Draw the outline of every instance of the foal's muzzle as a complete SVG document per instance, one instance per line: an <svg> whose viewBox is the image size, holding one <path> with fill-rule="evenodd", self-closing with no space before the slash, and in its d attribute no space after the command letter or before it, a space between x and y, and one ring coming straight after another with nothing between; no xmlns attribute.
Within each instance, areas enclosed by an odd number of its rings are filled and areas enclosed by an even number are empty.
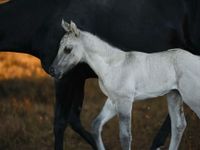
<svg viewBox="0 0 200 150"><path fill-rule="evenodd" d="M49 74L53 77L57 79L61 79L62 77L62 73L53 67L51 66L49 69Z"/></svg>

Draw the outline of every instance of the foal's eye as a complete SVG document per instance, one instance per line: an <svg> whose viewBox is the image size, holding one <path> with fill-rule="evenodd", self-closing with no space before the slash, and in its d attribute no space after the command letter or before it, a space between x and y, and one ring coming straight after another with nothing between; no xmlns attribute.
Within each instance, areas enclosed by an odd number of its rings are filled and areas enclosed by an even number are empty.
<svg viewBox="0 0 200 150"><path fill-rule="evenodd" d="M72 49L73 48L65 47L64 52L67 54L71 53Z"/></svg>

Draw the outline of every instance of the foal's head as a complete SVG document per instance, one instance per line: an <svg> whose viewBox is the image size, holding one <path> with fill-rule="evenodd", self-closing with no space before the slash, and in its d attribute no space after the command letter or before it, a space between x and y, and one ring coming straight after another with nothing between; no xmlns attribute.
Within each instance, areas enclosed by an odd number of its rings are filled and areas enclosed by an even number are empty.
<svg viewBox="0 0 200 150"><path fill-rule="evenodd" d="M70 24L62 20L62 26L66 32L66 33L61 40L58 52L56 57L49 71L51 75L58 79L62 78L63 74L70 70L72 68L80 62L83 56L83 47L80 36L80 31L77 27L75 23L71 21Z"/></svg>

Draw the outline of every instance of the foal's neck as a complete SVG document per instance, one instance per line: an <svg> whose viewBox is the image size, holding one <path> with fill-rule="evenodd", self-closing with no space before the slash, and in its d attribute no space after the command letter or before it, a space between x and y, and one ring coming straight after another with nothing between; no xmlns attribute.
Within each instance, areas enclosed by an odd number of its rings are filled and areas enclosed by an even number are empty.
<svg viewBox="0 0 200 150"><path fill-rule="evenodd" d="M117 48L113 47L104 41L98 38L98 37L87 32L83 32L83 43L85 47L85 57L84 61L92 68L99 77L103 77L104 76L109 72L111 71L111 66L116 66L120 64L121 64L121 62L125 60L126 54L126 53Z"/></svg>

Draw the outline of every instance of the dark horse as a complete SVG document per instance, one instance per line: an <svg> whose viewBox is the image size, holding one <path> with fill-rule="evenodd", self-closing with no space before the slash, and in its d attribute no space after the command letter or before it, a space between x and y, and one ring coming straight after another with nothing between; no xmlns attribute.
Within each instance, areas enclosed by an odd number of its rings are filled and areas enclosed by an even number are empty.
<svg viewBox="0 0 200 150"><path fill-rule="evenodd" d="M43 68L47 71L58 50L59 42L65 32L61 27L61 22L62 18L67 21L74 20L81 29L91 32L99 36L108 42L123 49L147 52L155 52L165 50L171 48L178 47L186 49L196 54L200 54L199 48L200 48L200 0L170 0L166 1L154 0L81 0L11 0L8 2L0 5L0 51L8 51L28 53L37 57L41 60ZM77 132L89 143L95 148L95 144L91 136L82 126L80 120L80 115L84 93L84 83L87 78L96 77L89 67L85 64L81 64L59 81L55 81L56 95L55 118L54 124L55 142L55 150L63 150L63 137L65 128L69 124ZM168 116L151 149L158 147L164 143L166 137L170 131L170 121Z"/></svg>

